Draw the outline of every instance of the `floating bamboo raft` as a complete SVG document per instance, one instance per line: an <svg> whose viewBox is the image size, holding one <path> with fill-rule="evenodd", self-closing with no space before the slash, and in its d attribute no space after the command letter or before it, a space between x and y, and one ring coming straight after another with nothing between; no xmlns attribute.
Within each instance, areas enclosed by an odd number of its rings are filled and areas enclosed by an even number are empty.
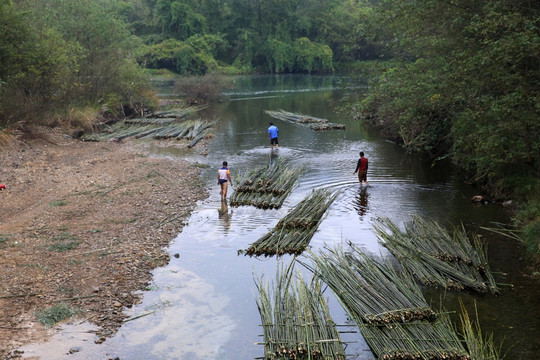
<svg viewBox="0 0 540 360"><path fill-rule="evenodd" d="M420 320L435 321L436 313L429 307L418 285L403 273L398 274L394 267L387 263L381 263L366 255L359 249L351 244L351 251L346 253L342 250L326 248L324 254L315 255L311 252L310 256L316 268L303 264L323 279L333 291L339 300L357 322L375 325L394 323L405 323Z"/></svg>
<svg viewBox="0 0 540 360"><path fill-rule="evenodd" d="M264 343L264 359L269 360L298 360L302 359L325 360L333 359L340 360L346 360L343 343L330 314L327 302L322 295L321 282L314 279L309 285L298 275L295 282L292 276L292 270L279 272L275 285L263 284L261 278L256 284L259 295L257 303L262 322Z"/></svg>
<svg viewBox="0 0 540 360"><path fill-rule="evenodd" d="M275 118L293 123L307 126L316 131L333 130L345 130L345 125L342 124L332 123L325 119L314 117L307 115L296 113L289 112L282 110L277 111L265 110L265 113Z"/></svg>
<svg viewBox="0 0 540 360"><path fill-rule="evenodd" d="M447 315L441 314L434 323L422 321L417 321L410 323L402 323L380 326L365 324L360 324L360 330L365 340L377 359L392 360L471 360L471 357L463 346L450 321Z"/></svg>
<svg viewBox="0 0 540 360"><path fill-rule="evenodd" d="M86 141L119 141L127 138L150 139L173 139L180 140L184 139L190 141L188 147L194 147L196 143L209 134L208 129L214 124L206 120L180 120L177 118L139 118L137 119L129 119L118 122L111 126L109 126L97 133L87 134L81 138Z"/></svg>
<svg viewBox="0 0 540 360"><path fill-rule="evenodd" d="M230 206L242 206L249 205L264 209L277 209L281 207L283 203L294 187L299 177L303 171L303 167L290 167L288 161L279 161L272 164L259 166L259 167L243 174L238 175L236 182L238 184L230 199Z"/></svg>
<svg viewBox="0 0 540 360"><path fill-rule="evenodd" d="M284 218L280 220L273 230L266 234L250 245L248 249L239 252L251 256L268 256L290 254L295 255L299 255L306 249L323 218L326 211L338 194L326 189L319 189L314 191L288 212Z"/></svg>
<svg viewBox="0 0 540 360"><path fill-rule="evenodd" d="M418 286L412 277L403 272L398 273L392 264L380 262L368 256L350 243L350 251L325 249L324 253L310 255L315 267L304 264L326 283L332 290L349 315L357 324L363 336L376 358L388 360L469 360L470 356L463 346L445 314L437 314L429 307Z"/></svg>
<svg viewBox="0 0 540 360"><path fill-rule="evenodd" d="M481 293L490 292L497 295L500 291L488 265L486 245L474 236L472 244L463 227L454 228L452 234L433 221L426 221L416 215L403 232L396 224L385 218L381 219L380 223L375 225L375 230L380 242L397 258L401 265L416 277L420 281L426 285L461 290L466 289Z"/></svg>

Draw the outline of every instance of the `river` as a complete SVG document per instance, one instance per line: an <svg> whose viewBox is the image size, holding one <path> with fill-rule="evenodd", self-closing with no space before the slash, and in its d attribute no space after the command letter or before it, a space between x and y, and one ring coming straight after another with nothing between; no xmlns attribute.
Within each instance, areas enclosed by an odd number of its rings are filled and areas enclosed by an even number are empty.
<svg viewBox="0 0 540 360"><path fill-rule="evenodd" d="M217 120L208 149L208 155L202 155L193 150L180 152L174 147L148 147L157 156L182 157L200 165L210 196L199 204L168 250L172 257L169 265L155 270L153 282L144 293L142 304L127 310L130 317L143 316L125 324L115 336L98 345L94 344L90 324L68 325L48 343L24 347L25 355L48 359L176 359L187 360L210 359L253 359L263 355L261 322L255 300L257 295L254 280L263 275L267 279L274 277L278 262L289 262L292 258L253 258L236 254L271 229L289 210L315 188L338 189L339 194L311 242L313 249L353 242L376 256L390 256L378 243L372 227L378 217L385 216L402 226L416 214L450 225L464 225L467 230L480 233L488 244L490 265L498 281L513 286L503 286L499 297L425 289L426 298L437 310L441 305L448 311L459 312L459 298L463 301L472 315L477 309L483 334L493 333L496 343L502 343L508 359L537 359L540 348L540 283L528 275L530 262L517 242L480 229L493 226L494 222L509 223L511 214L504 208L496 204L478 205L471 203L471 197L481 192L459 180L454 169L447 161L433 164L384 139L377 132L346 115L336 113L342 94L340 76L290 76L233 76L234 88L228 92L226 100L212 105L200 116ZM276 159L287 159L306 168L296 187L279 210L270 210L226 206L221 203L215 173L225 159L233 176ZM318 132L302 126L270 118L263 110L281 110L312 115L346 125L346 130ZM349 343L346 351L350 359L374 359L359 332L342 336ZM354 171L359 151L363 151L369 160L369 188L360 188ZM278 126L280 147L278 151L270 151L266 130L271 120ZM327 289L332 315L337 324L345 324L348 316ZM171 96L171 84L164 82L158 90L162 96Z"/></svg>

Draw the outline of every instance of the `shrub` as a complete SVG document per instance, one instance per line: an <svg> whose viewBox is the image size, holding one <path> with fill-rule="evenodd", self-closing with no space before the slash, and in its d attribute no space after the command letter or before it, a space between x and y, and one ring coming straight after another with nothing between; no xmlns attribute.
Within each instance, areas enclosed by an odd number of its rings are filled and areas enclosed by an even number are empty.
<svg viewBox="0 0 540 360"><path fill-rule="evenodd" d="M230 82L225 77L215 74L207 74L203 76L184 77L177 80L175 84L175 89L178 94L187 98L191 102L195 101L202 104L210 102L217 99L223 91L231 86Z"/></svg>
<svg viewBox="0 0 540 360"><path fill-rule="evenodd" d="M74 315L78 314L82 312L80 309L67 306L67 305L63 303L43 310L36 311L35 315L39 322L45 326L50 327L61 321Z"/></svg>

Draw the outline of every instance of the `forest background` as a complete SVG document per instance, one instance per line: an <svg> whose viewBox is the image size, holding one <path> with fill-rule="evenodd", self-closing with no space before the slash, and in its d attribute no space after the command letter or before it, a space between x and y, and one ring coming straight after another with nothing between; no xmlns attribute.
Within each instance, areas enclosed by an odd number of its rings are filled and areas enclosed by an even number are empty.
<svg viewBox="0 0 540 360"><path fill-rule="evenodd" d="M360 119L376 126L387 136L401 144L409 151L425 154L433 161L450 158L462 172L463 179L480 186L496 200L512 199L520 207L514 218L518 233L531 253L540 258L540 101L540 1L529 0L178 0L0 0L0 148L14 145L20 132L31 132L34 125L57 126L62 124L89 131L105 117L127 116L138 106L155 107L158 102L149 85L150 77L165 70L186 76L201 76L199 83L212 74L348 72L352 79L369 77L370 85L359 90L348 90L342 108Z"/></svg>

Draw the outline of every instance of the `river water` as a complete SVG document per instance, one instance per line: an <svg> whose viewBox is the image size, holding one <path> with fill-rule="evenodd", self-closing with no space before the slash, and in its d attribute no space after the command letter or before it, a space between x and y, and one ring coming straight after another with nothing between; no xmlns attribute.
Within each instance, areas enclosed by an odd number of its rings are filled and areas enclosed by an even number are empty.
<svg viewBox="0 0 540 360"><path fill-rule="evenodd" d="M338 189L339 194L311 242L313 250L353 242L375 256L390 256L379 244L372 229L377 217L385 216L402 226L416 214L438 221L446 225L463 223L467 230L479 232L488 243L490 265L500 283L509 284L498 297L425 289L426 298L437 310L441 305L448 311L459 312L459 298L463 301L472 315L477 311L484 334L493 333L495 341L502 344L508 359L537 359L540 348L540 281L527 275L529 262L518 242L480 229L494 226L493 222L508 223L511 215L502 207L492 204L477 206L469 199L480 191L461 182L450 164L444 162L434 165L408 153L350 117L334 112L342 95L339 76L234 76L234 86L225 101L211 105L201 116L217 120L206 156L192 150L180 152L172 147L148 147L157 156L180 157L199 164L210 196L199 204L168 250L172 257L169 265L155 270L153 282L144 295L142 304L126 311L132 318L143 316L125 324L115 336L98 345L94 344L93 328L89 324L67 325L49 342L24 347L25 355L45 359L179 359L184 360L217 359L231 360L257 358L263 355L261 322L256 304L255 280L261 276L268 280L274 278L278 262L290 262L292 257L254 258L236 254L271 229L289 210L315 188ZM287 159L306 168L296 187L279 210L264 210L247 207L231 207L221 203L215 173L224 160L228 161L232 176L277 159ZM345 131L316 132L306 127L270 118L263 110L281 110L311 115L347 125ZM374 359L359 333L343 334L343 340L350 342L346 352L351 359ZM360 188L354 171L359 151L364 151L369 160L368 188ZM332 316L336 323L345 325L349 321L344 311L327 289ZM270 151L266 130L271 120L279 127L279 151ZM158 88L162 96L171 96L171 85L165 82Z"/></svg>

